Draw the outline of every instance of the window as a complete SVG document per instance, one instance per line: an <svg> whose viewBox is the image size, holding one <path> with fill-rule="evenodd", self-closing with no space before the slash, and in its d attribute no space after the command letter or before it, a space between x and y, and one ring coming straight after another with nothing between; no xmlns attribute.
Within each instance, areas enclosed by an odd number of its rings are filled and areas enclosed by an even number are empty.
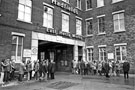
<svg viewBox="0 0 135 90"><path fill-rule="evenodd" d="M77 0L77 8L81 9L81 0Z"/></svg>
<svg viewBox="0 0 135 90"><path fill-rule="evenodd" d="M124 0L112 0L112 4L113 3L119 2Z"/></svg>
<svg viewBox="0 0 135 90"><path fill-rule="evenodd" d="M78 35L82 35L82 21L80 19L76 19L76 34Z"/></svg>
<svg viewBox="0 0 135 90"><path fill-rule="evenodd" d="M103 15L102 17L98 17L98 33L100 34L104 34L105 32L105 20Z"/></svg>
<svg viewBox="0 0 135 90"><path fill-rule="evenodd" d="M17 62L22 62L22 58L23 44L23 36L12 36L12 50L11 55L12 59L13 59Z"/></svg>
<svg viewBox="0 0 135 90"><path fill-rule="evenodd" d="M32 5L32 1L30 0L19 0L18 14L18 19L23 21L30 22L31 22L31 17Z"/></svg>
<svg viewBox="0 0 135 90"><path fill-rule="evenodd" d="M118 13L113 15L114 27L114 32L126 31L125 30L125 26L124 17L124 13Z"/></svg>
<svg viewBox="0 0 135 90"><path fill-rule="evenodd" d="M43 26L47 27L48 28L53 28L53 9L47 6L44 6L44 10L43 19Z"/></svg>
<svg viewBox="0 0 135 90"><path fill-rule="evenodd" d="M97 7L101 7L104 6L104 0L97 0Z"/></svg>
<svg viewBox="0 0 135 90"><path fill-rule="evenodd" d="M64 2L69 3L69 0L61 0Z"/></svg>
<svg viewBox="0 0 135 90"><path fill-rule="evenodd" d="M92 19L88 20L86 20L86 34L89 35L93 34L93 28L92 23Z"/></svg>
<svg viewBox="0 0 135 90"><path fill-rule="evenodd" d="M92 0L86 0L86 10L88 10L92 8Z"/></svg>
<svg viewBox="0 0 135 90"><path fill-rule="evenodd" d="M94 61L93 52L93 48L87 48L87 61Z"/></svg>
<svg viewBox="0 0 135 90"><path fill-rule="evenodd" d="M62 31L67 32L69 32L69 15L68 15L64 13L62 13Z"/></svg>
<svg viewBox="0 0 135 90"><path fill-rule="evenodd" d="M107 56L106 47L99 47L99 60L102 61L106 61L107 60Z"/></svg>
<svg viewBox="0 0 135 90"><path fill-rule="evenodd" d="M121 45L119 46L115 46L115 54L116 58L115 56L116 60L117 61L121 61L126 60L127 53L126 46L125 45Z"/></svg>

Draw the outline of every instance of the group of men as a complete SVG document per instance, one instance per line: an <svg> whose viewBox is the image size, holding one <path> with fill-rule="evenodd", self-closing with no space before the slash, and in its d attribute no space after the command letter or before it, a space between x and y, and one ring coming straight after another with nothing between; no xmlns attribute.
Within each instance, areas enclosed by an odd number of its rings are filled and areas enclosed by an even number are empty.
<svg viewBox="0 0 135 90"><path fill-rule="evenodd" d="M108 78L111 76L119 76L120 74L121 69L123 69L124 77L126 79L128 78L128 74L130 67L130 65L128 61L126 60L125 59L124 63L120 63L118 60L117 62L111 61L105 61L107 62L103 61L102 62L100 61L84 62L82 59L82 61L78 61L78 62L75 60L73 60L72 63L72 73L77 74L86 75L90 74L94 75L98 74L100 75L104 75Z"/></svg>
<svg viewBox="0 0 135 90"><path fill-rule="evenodd" d="M18 63L18 65L16 64L15 63L13 60L7 59L3 59L0 63L0 84L3 84L1 85L5 84L5 83L17 78L19 82L23 81L23 80L26 76L26 80L31 80L32 78L32 77L36 79L37 80L46 79L46 80L50 79L54 79L55 66L55 62L52 60L47 60L49 59L38 61L40 60L37 60L35 61L33 67L32 64L31 60L26 60L28 61Z"/></svg>

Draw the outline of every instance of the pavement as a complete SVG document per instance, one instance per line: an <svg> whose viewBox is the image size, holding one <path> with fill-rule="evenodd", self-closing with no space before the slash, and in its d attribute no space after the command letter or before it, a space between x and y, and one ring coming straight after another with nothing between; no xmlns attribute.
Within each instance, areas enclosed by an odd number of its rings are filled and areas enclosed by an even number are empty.
<svg viewBox="0 0 135 90"><path fill-rule="evenodd" d="M86 75L86 76L70 74L71 73L62 73L58 72L60 73L56 73L55 78L54 80L42 81L37 81L33 80L29 81L24 81L20 83L16 81L11 82L6 85L2 87L0 87L0 90L135 90L135 75L128 75L130 76L128 80L125 80L123 76L124 75L120 75L120 77L114 77L106 78L105 76L101 76L95 75L97 76L91 75Z"/></svg>

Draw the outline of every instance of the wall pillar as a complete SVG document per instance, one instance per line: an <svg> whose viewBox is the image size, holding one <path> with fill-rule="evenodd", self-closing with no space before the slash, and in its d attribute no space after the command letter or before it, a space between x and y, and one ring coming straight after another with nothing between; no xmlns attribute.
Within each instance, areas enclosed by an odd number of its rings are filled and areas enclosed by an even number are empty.
<svg viewBox="0 0 135 90"><path fill-rule="evenodd" d="M78 61L78 46L76 45L74 45L74 60Z"/></svg>

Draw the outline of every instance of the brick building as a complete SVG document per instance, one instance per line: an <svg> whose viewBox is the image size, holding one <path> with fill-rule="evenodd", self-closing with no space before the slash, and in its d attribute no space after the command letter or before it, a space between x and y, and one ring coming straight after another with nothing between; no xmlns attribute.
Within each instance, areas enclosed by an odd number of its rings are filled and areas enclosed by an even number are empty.
<svg viewBox="0 0 135 90"><path fill-rule="evenodd" d="M135 8L133 3L135 3L135 1L133 0L85 0L87 1L85 5L86 9L85 8L85 13L84 17L86 26L84 30L86 30L86 41L87 56L87 60L113 60L117 61L122 62L126 59L132 62L131 66L132 68L135 66L134 61L135 63L135 37L135 15Z"/></svg>
<svg viewBox="0 0 135 90"><path fill-rule="evenodd" d="M76 7L76 6L80 6L80 2L76 3L76 0L23 0L1 0L0 5L0 59L6 58L10 58L15 60L17 63L23 61L30 59L33 61L39 59L39 60L48 59L53 59L56 63L56 69L60 71L70 71L71 69L71 63L73 59L78 60L82 60L80 59L85 58L84 53L85 44L84 41L82 29L83 23L82 25L83 20L82 18L83 12L77 8Z"/></svg>
<svg viewBox="0 0 135 90"><path fill-rule="evenodd" d="M46 59L53 59L56 63L57 70L62 71L71 71L71 63L73 59L77 60L85 60L89 61L98 60L114 60L122 62L127 58L128 60L132 61L132 65L134 66L135 52L135 30L134 32L135 26L135 9L134 5L135 1L133 0L0 0L0 59L6 58L10 58L16 60L16 62L24 61L30 59L33 61L39 59L39 60Z"/></svg>

